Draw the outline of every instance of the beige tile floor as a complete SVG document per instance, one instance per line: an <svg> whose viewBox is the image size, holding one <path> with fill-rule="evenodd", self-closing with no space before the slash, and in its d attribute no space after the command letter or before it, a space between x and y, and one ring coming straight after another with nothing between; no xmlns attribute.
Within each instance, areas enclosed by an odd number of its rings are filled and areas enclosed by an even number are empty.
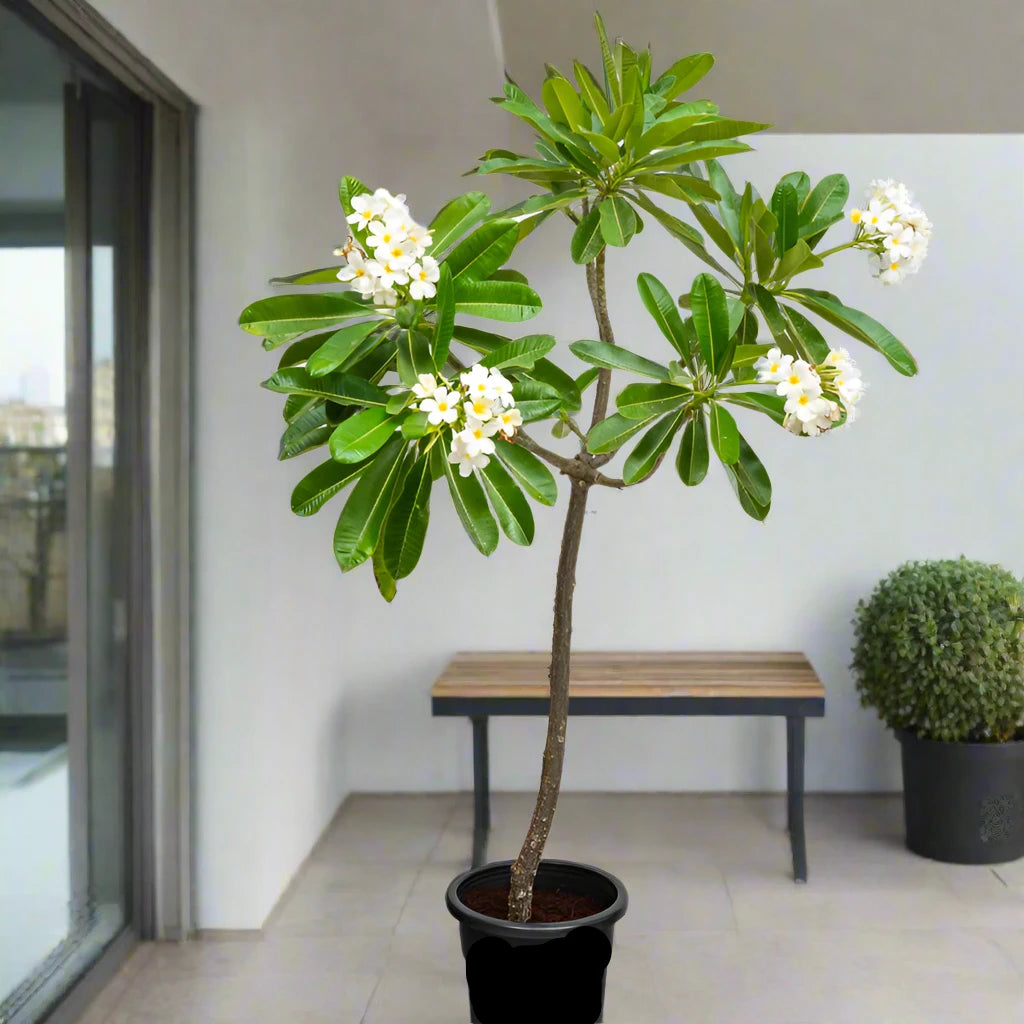
<svg viewBox="0 0 1024 1024"><path fill-rule="evenodd" d="M549 849L551 855L596 862L622 876L630 892L630 909L618 927L607 987L606 1024L1013 1024L1024 1021L1024 861L995 868L947 866L917 858L902 848L899 801L888 797L808 797L809 885L792 884L781 797L568 794L563 797ZM261 936L143 947L87 1014L91 1024L469 1024L457 928L442 904L446 884L467 864L472 813L469 795L443 796L359 796L350 798ZM491 856L512 857L531 808L528 796L496 795Z"/></svg>

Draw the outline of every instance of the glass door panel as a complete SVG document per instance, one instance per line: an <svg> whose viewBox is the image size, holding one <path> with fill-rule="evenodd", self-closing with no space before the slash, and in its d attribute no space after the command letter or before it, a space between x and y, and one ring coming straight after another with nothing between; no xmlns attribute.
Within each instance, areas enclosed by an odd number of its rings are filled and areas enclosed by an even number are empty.
<svg viewBox="0 0 1024 1024"><path fill-rule="evenodd" d="M131 922L130 708L126 594L131 564L129 502L141 500L128 474L129 460L119 432L131 396L132 330L139 307L137 245L141 224L142 107L80 64L0 2L0 356L0 1021L35 1021L41 1016Z"/></svg>

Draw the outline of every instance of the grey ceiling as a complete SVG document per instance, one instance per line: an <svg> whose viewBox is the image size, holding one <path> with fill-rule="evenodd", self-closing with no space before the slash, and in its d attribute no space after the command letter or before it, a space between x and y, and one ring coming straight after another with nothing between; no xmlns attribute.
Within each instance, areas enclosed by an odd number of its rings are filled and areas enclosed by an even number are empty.
<svg viewBox="0 0 1024 1024"><path fill-rule="evenodd" d="M540 87L546 60L570 74L573 56L597 70L601 63L592 24L593 10L599 4L611 36L620 35L637 48L652 42L656 68L662 68L687 53L711 50L719 61L695 95L713 99L725 114L768 122L787 132L1024 132L1024 104L1021 99L1021 55L1024 51L1024 0L762 0L684 0L497 0L507 68L532 93Z"/></svg>

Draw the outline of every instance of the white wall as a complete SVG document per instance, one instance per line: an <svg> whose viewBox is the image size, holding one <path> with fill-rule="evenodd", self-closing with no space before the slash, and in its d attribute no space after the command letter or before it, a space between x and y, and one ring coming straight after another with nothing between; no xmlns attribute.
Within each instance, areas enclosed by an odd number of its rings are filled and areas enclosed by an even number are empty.
<svg viewBox="0 0 1024 1024"><path fill-rule="evenodd" d="M415 214L426 218L445 197L479 183L458 178L485 145L503 145L507 127L486 99L501 87L488 12L479 0L444 0L416 19L396 0L357 14L330 0L302 0L301 11L264 0L191 0L163 6L104 0L96 6L199 103L197 420L196 424L198 893L202 927L257 927L346 791L467 789L471 783L468 725L429 717L429 684L453 651L468 648L545 648L561 511L537 509L538 540L529 551L504 544L489 562L473 551L439 489L423 563L390 608L379 599L368 569L342 577L332 563L331 533L340 502L306 522L288 512L289 488L316 460L275 464L280 402L255 387L274 363L233 326L242 305L265 292L266 277L322 264L343 230L334 200L337 178L349 172L409 193ZM1024 571L1018 474L1024 443L1013 357L1018 343L1013 297L1020 273L1022 138L889 135L766 137L735 165L766 188L784 171L800 166L816 176L841 168L858 189L873 175L892 174L913 184L937 226L933 253L923 273L903 289L881 289L854 253L828 272L829 287L890 325L920 356L922 374L906 381L866 352L862 360L873 385L857 427L817 442L796 440L748 416L742 425L774 476L776 507L763 527L743 517L719 471L697 491L684 490L669 467L635 493L595 493L578 578L576 643L579 648L796 648L806 650L829 689L828 718L810 727L808 781L816 789L886 789L897 783L894 745L856 702L847 668L853 605L877 577L906 557L969 554ZM565 777L569 789L770 789L782 786L784 757L779 723L749 721L573 721ZM620 340L641 351L666 354L635 295L635 274L650 269L681 292L696 269L688 254L669 245L653 223L627 255L612 253L610 301ZM566 341L594 335L581 274L567 259L568 232L554 229L524 245L517 261L540 288L548 309L521 333L549 328ZM531 788L535 782L543 738L542 722L509 720L492 729L493 780L497 788ZM501 613L481 607L480 589L503 594Z"/></svg>

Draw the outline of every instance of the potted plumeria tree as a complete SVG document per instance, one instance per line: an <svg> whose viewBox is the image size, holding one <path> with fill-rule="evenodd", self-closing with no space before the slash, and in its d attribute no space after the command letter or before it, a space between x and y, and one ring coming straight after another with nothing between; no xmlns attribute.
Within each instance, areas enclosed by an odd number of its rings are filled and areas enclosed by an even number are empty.
<svg viewBox="0 0 1024 1024"><path fill-rule="evenodd" d="M687 487L702 483L714 452L745 514L763 521L772 503L770 478L730 411L767 417L794 435L813 437L849 424L865 389L854 357L825 339L831 329L877 351L904 376L917 372L913 356L885 327L826 291L797 286L794 279L848 248L867 252L873 273L888 285L919 269L932 228L905 188L890 181L872 182L865 206L852 210L853 236L822 251L825 232L844 218L849 183L838 173L813 184L804 172L787 173L764 197L751 183L735 184L718 160L751 149L737 138L768 126L721 115L713 102L682 98L714 64L711 54L688 55L656 75L650 53L609 41L598 17L602 70L597 74L575 61L574 81L549 66L540 107L510 80L497 103L534 130L535 154L488 151L476 169L481 174L506 173L534 186L535 194L496 214L479 191L453 198L425 227L413 218L404 197L345 177L339 195L351 233L336 265L280 279L276 283L317 286L343 281L351 290L278 294L248 306L239 321L269 349L287 346L265 388L286 394L281 459L328 445L330 456L301 479L292 493L292 510L308 516L349 487L334 533L334 554L343 572L369 562L381 593L389 602L421 557L433 495L446 494L474 545L486 556L496 548L500 531L516 544L531 544L535 523L528 498L552 506L559 495L553 471L567 478L568 501L555 584L548 729L536 808L517 860L466 873L449 889L449 907L461 923L474 1020L598 1020L613 925L627 905L622 883L598 869L542 860L559 794L567 723L574 579L589 492L596 486L626 489L651 477L674 446L674 469ZM514 338L484 328L480 318L515 324L535 316L542 301L521 273L505 268L519 241L544 223L565 223L571 224L570 258L584 268L599 337L567 346L584 365L571 370L551 360L556 338L538 333ZM647 218L710 268L686 287L640 272L636 286L667 351L660 362L616 344L606 298L606 249L627 247ZM550 951L546 968L518 961L532 978L559 978L558 995L527 993L521 1005L510 999L501 958ZM576 454L564 455L537 441L537 425L548 423L556 436L576 435ZM605 470L619 453L626 453L620 476ZM641 379L613 389L617 370ZM666 201L692 216L696 227L665 208Z"/></svg>

